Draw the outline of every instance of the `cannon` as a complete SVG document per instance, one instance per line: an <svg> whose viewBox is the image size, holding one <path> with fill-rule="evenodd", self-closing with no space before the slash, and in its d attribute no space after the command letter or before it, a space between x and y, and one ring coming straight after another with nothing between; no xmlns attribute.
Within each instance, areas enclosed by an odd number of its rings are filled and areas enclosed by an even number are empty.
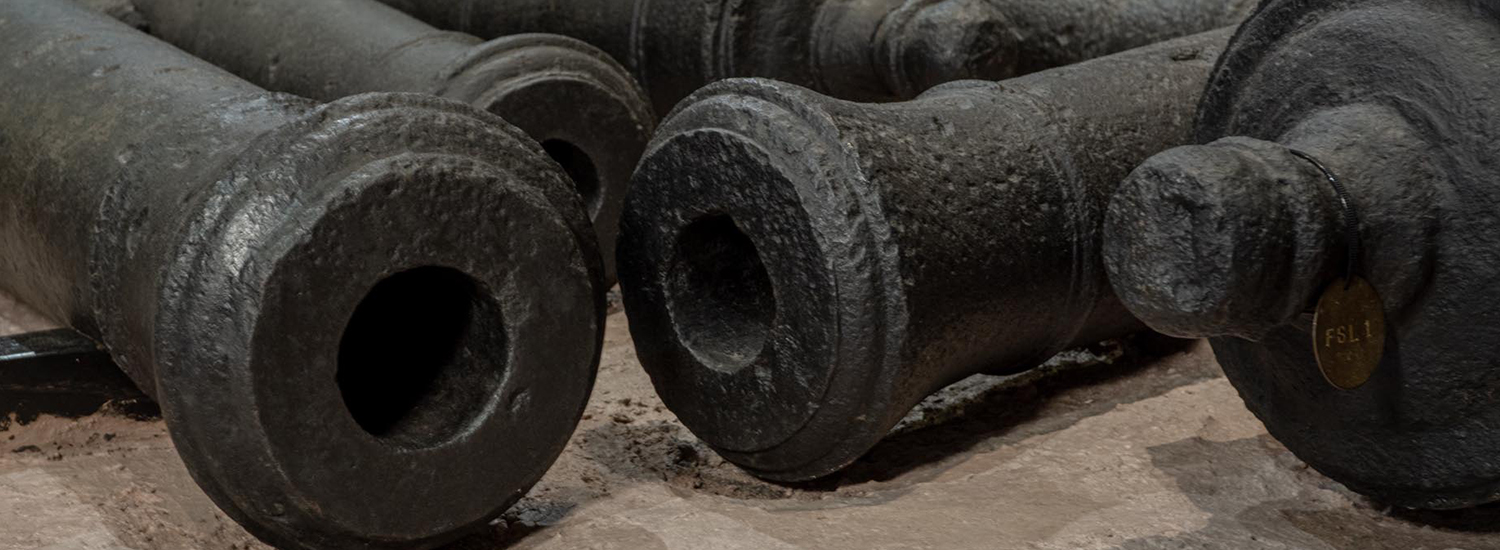
<svg viewBox="0 0 1500 550"><path fill-rule="evenodd" d="M374 0L265 0L254 2L204 2L196 0L132 0L153 34L267 89L327 101L364 92L407 92L430 93L468 103L501 116L536 139L573 179L595 223L609 284L614 280L614 250L620 210L631 173L653 131L656 118L643 91L622 67L602 51L575 39L557 35L529 34L507 36L488 42L461 33L441 31Z"/></svg>
<svg viewBox="0 0 1500 550"><path fill-rule="evenodd" d="M744 0L380 0L439 26L489 37L525 32L552 32L576 37L604 49L629 68L646 87L659 113L665 113L693 91L712 82L731 77L763 77L785 81L851 101L886 101L910 99L937 84L962 79L1000 80L1239 23L1256 5L1252 0Z"/></svg>
<svg viewBox="0 0 1500 550"><path fill-rule="evenodd" d="M1108 207L1104 253L1112 284L1128 308L1153 328L1171 335L1209 338L1228 378L1274 437L1313 468L1387 505L1415 508L1459 508L1500 500L1500 396L1500 377L1494 376L1500 327L1493 317L1500 248L1500 176L1494 144L1500 133L1500 76L1492 68L1500 56L1500 2L1456 0L1272 0L1246 23L1219 63L1199 109L1195 143L1155 155L1132 173Z"/></svg>
<svg viewBox="0 0 1500 550"><path fill-rule="evenodd" d="M114 360L161 408L174 444L189 472L213 501L256 536L285 549L425 548L487 525L538 480L565 446L588 398L602 343L604 290L594 231L566 174L525 134L492 115L449 100L414 94L367 94L326 104L268 92L104 15L65 0L6 0L0 6L0 211L0 288L104 345Z"/></svg>
<svg viewBox="0 0 1500 550"><path fill-rule="evenodd" d="M622 223L619 264L623 297L638 355L665 403L691 431L732 462L763 478L786 481L808 480L837 471L867 453L924 396L976 372L1011 373L1034 367L1061 351L1142 330L1114 295L1101 267L1099 228L1115 185L1149 155L1190 141L1194 106L1229 32L1228 28L1003 82L961 81L940 86L907 103L867 104L833 99L793 85L756 79L726 81L697 92L663 123L635 174Z"/></svg>

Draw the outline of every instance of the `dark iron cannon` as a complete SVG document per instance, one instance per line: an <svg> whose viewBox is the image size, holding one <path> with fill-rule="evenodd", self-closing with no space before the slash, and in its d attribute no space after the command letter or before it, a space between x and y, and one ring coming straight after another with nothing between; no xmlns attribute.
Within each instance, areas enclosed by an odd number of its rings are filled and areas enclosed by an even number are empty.
<svg viewBox="0 0 1500 550"><path fill-rule="evenodd" d="M565 173L525 134L494 116L448 100L413 94L368 94L325 104L261 89L110 18L65 0L5 0L0 12L0 288L102 343L119 366L161 406L178 453L206 494L255 535L284 548L427 548L486 525L538 480L567 443L590 391L602 340L604 292L593 228Z"/></svg>
<svg viewBox="0 0 1500 550"><path fill-rule="evenodd" d="M438 30L374 0L262 0L255 2L205 2L197 0L132 0L153 34L267 89L327 101L364 92L409 92L430 93L471 104L501 116L536 139L572 176L596 224L608 281L613 281L613 252L620 212L629 178L654 128L655 117L643 91L621 66L600 50L575 39L557 35L521 34L485 42L466 34Z"/></svg>
<svg viewBox="0 0 1500 550"><path fill-rule="evenodd" d="M1199 109L1197 143L1155 155L1130 176L1108 208L1105 255L1113 286L1131 310L1156 330L1184 337L1210 337L1218 360L1244 400L1277 439L1318 471L1384 503L1403 507L1454 508L1500 500L1500 377L1495 376L1500 327L1493 314L1500 273L1500 176L1494 143L1500 134L1500 72L1500 2L1457 0L1273 0L1245 25L1222 59Z"/></svg>
<svg viewBox="0 0 1500 550"><path fill-rule="evenodd" d="M1251 0L574 0L380 0L439 26L491 38L524 32L550 32L577 37L604 49L630 69L647 89L662 115L693 91L714 81L734 77L763 77L785 81L840 98L859 101L907 100L940 83L964 79L1000 80L1238 23L1255 7Z"/></svg>
<svg viewBox="0 0 1500 550"><path fill-rule="evenodd" d="M1230 30L1225 29L1003 82L969 81L945 84L908 103L864 104L832 99L793 85L758 79L728 81L697 92L664 122L636 174L623 218L619 267L625 304L639 357L667 405L691 430L728 459L763 478L805 480L835 472L869 451L922 397L974 373L1016 372L1036 366L1059 352L1142 329L1115 297L1104 275L1099 249L1104 209L1118 182L1149 155L1190 141L1194 106Z"/></svg>

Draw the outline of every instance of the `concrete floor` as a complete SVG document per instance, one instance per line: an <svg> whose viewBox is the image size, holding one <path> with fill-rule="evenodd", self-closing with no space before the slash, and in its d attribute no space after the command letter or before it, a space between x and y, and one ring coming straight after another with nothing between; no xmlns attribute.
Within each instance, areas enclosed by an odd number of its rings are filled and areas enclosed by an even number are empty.
<svg viewBox="0 0 1500 550"><path fill-rule="evenodd" d="M1312 471L1269 437L1221 376L1206 345L1145 340L1106 345L1065 355L1038 371L1015 378L975 377L924 402L876 451L832 480L790 487L758 482L714 456L664 410L635 360L623 314L612 315L600 380L587 416L561 460L528 497L489 530L454 545L451 550L530 549L708 550L1023 549L1150 549L1467 550L1500 549L1500 508L1438 513L1384 510ZM98 415L76 420L47 417L0 432L0 549L135 549L264 548L228 519L195 487L175 453L162 422ZM0 334L47 327L47 321L20 313L0 297Z"/></svg>

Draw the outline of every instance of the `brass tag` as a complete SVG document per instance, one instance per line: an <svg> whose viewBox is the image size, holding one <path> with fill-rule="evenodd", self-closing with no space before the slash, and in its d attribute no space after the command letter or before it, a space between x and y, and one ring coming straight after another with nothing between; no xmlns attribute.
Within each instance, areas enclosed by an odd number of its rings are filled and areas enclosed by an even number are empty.
<svg viewBox="0 0 1500 550"><path fill-rule="evenodd" d="M1312 329L1316 359L1325 378L1334 386L1346 390L1351 390L1362 386L1371 378L1383 355L1385 344L1386 331L1383 303L1374 287L1362 277L1355 277L1350 283L1341 277L1327 288L1318 302Z"/></svg>

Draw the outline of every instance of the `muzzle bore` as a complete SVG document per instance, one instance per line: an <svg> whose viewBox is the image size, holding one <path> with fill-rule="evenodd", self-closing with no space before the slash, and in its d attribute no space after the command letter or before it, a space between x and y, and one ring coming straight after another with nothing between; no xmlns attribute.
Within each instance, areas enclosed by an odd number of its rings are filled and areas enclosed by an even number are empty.
<svg viewBox="0 0 1500 550"><path fill-rule="evenodd" d="M594 233L566 176L531 139L493 115L431 96L371 93L325 104L265 91L131 28L67 1L10 0L0 3L0 51L8 55L0 84L0 255L0 288L106 344L116 362L161 405L175 445L190 472L212 499L253 534L282 548L427 548L488 524L539 479L567 442L589 394L601 346L604 290Z"/></svg>
<svg viewBox="0 0 1500 550"><path fill-rule="evenodd" d="M966 82L944 85L911 102L876 106L835 100L795 86L763 80L729 81L698 92L664 123L636 175L624 218L619 266L626 307L639 357L667 405L694 432L730 460L761 476L778 480L805 480L835 472L866 453L924 396L974 373L1024 371L1069 348L1140 330L1109 288L1099 254L1103 210L1118 181L1149 155L1190 140L1192 109L1229 34L1228 29L1000 83Z"/></svg>

